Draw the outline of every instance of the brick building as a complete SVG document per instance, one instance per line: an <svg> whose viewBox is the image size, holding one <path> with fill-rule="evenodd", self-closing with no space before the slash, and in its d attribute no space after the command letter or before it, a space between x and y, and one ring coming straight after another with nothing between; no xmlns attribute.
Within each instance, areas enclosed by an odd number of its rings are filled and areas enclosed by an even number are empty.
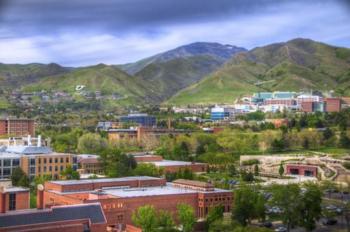
<svg viewBox="0 0 350 232"><path fill-rule="evenodd" d="M99 160L97 155L93 155L83 154L81 155L77 155L78 169L79 173L82 174L103 174L103 169L101 164Z"/></svg>
<svg viewBox="0 0 350 232"><path fill-rule="evenodd" d="M317 177L317 166L308 165L290 164L286 164L286 173L290 175L299 175L308 176Z"/></svg>
<svg viewBox="0 0 350 232"><path fill-rule="evenodd" d="M94 202L100 202L107 219L107 223L109 227L120 228L132 223L131 217L133 212L141 206L148 204L152 205L157 209L167 210L175 214L179 203L185 203L193 207L195 214L198 219L205 217L209 211L210 207L222 205L227 213L231 210L232 200L233 196L231 191L214 188L211 184L197 181L177 180L172 183L167 183L165 179L152 177L126 177L122 178L99 179L91 180L51 181L45 183L44 198L44 203L45 207L51 207L55 205L83 204Z"/></svg>
<svg viewBox="0 0 350 232"><path fill-rule="evenodd" d="M30 197L29 188L17 187L12 186L12 184L10 180L2 179L0 181L0 215L9 211L20 210L29 208L29 201Z"/></svg>
<svg viewBox="0 0 350 232"><path fill-rule="evenodd" d="M155 128L148 127L144 127L140 127L127 129L112 129L108 130L108 138L110 141L114 141L116 142L122 140L131 140L136 142L140 142L143 140L149 138L147 137L159 138L164 135L174 135L191 133L191 131L180 129Z"/></svg>
<svg viewBox="0 0 350 232"><path fill-rule="evenodd" d="M46 175L50 175L55 179L59 178L60 173L64 170L69 166L73 167L73 169L77 169L77 162L76 155L72 154L64 153L58 153L54 152L48 147L43 147L40 143L36 146L10 146L5 150L0 153L0 178L8 178L11 176L13 169L20 167L31 179L37 176Z"/></svg>
<svg viewBox="0 0 350 232"><path fill-rule="evenodd" d="M325 111L328 112L340 112L341 108L341 99L339 98L326 98L325 101Z"/></svg>
<svg viewBox="0 0 350 232"><path fill-rule="evenodd" d="M29 135L34 136L35 134L35 125L34 120L28 119L13 119L7 118L5 119L0 119L0 136L5 136L3 135L14 137L21 136L25 136Z"/></svg>

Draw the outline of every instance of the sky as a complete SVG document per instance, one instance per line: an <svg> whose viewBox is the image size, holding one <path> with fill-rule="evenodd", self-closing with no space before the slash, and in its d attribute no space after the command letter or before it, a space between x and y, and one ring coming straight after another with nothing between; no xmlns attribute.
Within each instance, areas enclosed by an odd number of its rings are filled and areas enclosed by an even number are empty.
<svg viewBox="0 0 350 232"><path fill-rule="evenodd" d="M100 63L111 64L119 64L131 62L193 42L216 42L244 47L248 49L273 43L287 41L296 37L308 38L338 46L350 47L350 0L66 0L0 0L0 63L49 63L53 62L66 66L86 66Z"/></svg>

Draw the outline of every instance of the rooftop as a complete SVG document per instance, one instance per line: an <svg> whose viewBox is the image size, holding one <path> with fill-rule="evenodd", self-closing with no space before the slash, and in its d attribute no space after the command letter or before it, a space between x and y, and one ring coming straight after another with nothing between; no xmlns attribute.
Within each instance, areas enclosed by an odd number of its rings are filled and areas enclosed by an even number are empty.
<svg viewBox="0 0 350 232"><path fill-rule="evenodd" d="M113 178L92 179L82 180L70 180L52 181L48 181L51 183L59 185L65 185L84 184L103 183L110 182L118 182L134 180L156 180L161 179L161 178L145 176L130 176L132 177Z"/></svg>
<svg viewBox="0 0 350 232"><path fill-rule="evenodd" d="M37 209L24 210L9 212L0 216L0 228L15 226L36 225L34 224L49 223L77 220L84 219L89 219L93 223L105 223L106 220L101 207L99 203L93 203L91 204L72 205L66 206L57 206L50 209L39 210Z"/></svg>
<svg viewBox="0 0 350 232"><path fill-rule="evenodd" d="M148 161L143 163L151 163L158 167L175 166L189 166L195 164L202 164L204 163L199 163L195 162L195 163L183 161L164 160L160 161Z"/></svg>
<svg viewBox="0 0 350 232"><path fill-rule="evenodd" d="M7 147L6 151L7 153L24 154L45 154L52 153L52 151L49 147L35 146L24 146L21 145L17 146L11 146Z"/></svg>

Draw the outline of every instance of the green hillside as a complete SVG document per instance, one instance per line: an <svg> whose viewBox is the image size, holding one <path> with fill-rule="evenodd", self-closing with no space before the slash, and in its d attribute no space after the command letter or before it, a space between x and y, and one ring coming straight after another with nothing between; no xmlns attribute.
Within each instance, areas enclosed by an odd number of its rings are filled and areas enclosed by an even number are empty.
<svg viewBox="0 0 350 232"><path fill-rule="evenodd" d="M258 91L291 90L289 91L311 90L335 90L339 95L350 94L350 49L335 47L321 43L306 39L297 39L282 43L274 44L263 47L256 48L248 52L239 54L214 73L195 84L181 91L165 103L178 105L195 104L224 103L232 103L236 97Z"/></svg>
<svg viewBox="0 0 350 232"><path fill-rule="evenodd" d="M143 69L135 75L148 90L149 90L153 97L157 98L159 102L161 102L171 97L175 94L180 90L193 84L197 82L206 75L217 69L218 67L222 65L222 62L211 56L191 56L193 57L178 58L168 61L160 63L154 63L150 64Z"/></svg>
<svg viewBox="0 0 350 232"><path fill-rule="evenodd" d="M134 103L142 99L148 99L148 93L137 81L134 77L127 74L116 67L99 64L101 65L91 66L83 68L79 68L65 74L46 77L42 79L38 82L24 87L23 90L27 92L46 90L47 91L63 91L72 94L78 93L75 86L81 85L85 86L83 90L87 92L91 92L100 91L102 95L111 95L113 94L120 97L125 102Z"/></svg>
<svg viewBox="0 0 350 232"><path fill-rule="evenodd" d="M38 81L43 77L64 73L69 71L69 69L65 68L53 63L49 64L40 64L34 63L25 65L17 64L4 64L0 63L0 88L5 89L11 89L16 88Z"/></svg>

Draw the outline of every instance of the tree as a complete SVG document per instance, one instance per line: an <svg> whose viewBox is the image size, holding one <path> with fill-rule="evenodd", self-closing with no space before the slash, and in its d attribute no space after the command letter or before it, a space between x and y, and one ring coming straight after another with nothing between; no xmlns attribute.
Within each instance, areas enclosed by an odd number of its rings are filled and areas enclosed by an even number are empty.
<svg viewBox="0 0 350 232"><path fill-rule="evenodd" d="M224 208L224 207L220 205L218 206L217 206L210 208L209 212L206 219L206 229L208 230L209 228L212 223L223 218Z"/></svg>
<svg viewBox="0 0 350 232"><path fill-rule="evenodd" d="M339 142L340 147L345 148L350 148L350 139L347 135L345 131L342 131L340 135Z"/></svg>
<svg viewBox="0 0 350 232"><path fill-rule="evenodd" d="M317 185L312 183L308 183L304 185L305 190L302 194L301 202L302 206L300 210L300 225L306 229L307 231L311 231L316 228L316 221L320 218L322 211L321 205L322 201L322 193Z"/></svg>
<svg viewBox="0 0 350 232"><path fill-rule="evenodd" d="M150 163L139 163L135 169L134 172L135 175L142 176L149 176L158 177L162 175L162 170L155 166L154 164Z"/></svg>
<svg viewBox="0 0 350 232"><path fill-rule="evenodd" d="M279 175L282 177L284 173L284 168L282 162L280 164L279 171Z"/></svg>
<svg viewBox="0 0 350 232"><path fill-rule="evenodd" d="M193 227L196 222L195 213L194 215L194 210L190 205L184 204L178 204L177 209L177 213L179 221L182 226L182 232L189 232L193 231Z"/></svg>
<svg viewBox="0 0 350 232"><path fill-rule="evenodd" d="M133 156L128 156L123 153L120 149L116 148L108 148L106 149L105 149L99 153L99 158L103 168L105 174L110 177L119 177L124 176L131 175L133 174L133 170L137 167L137 164Z"/></svg>
<svg viewBox="0 0 350 232"><path fill-rule="evenodd" d="M156 230L159 232L169 232L173 230L174 230L175 223L174 223L172 215L170 212L164 210L160 210L158 213L157 224L158 229Z"/></svg>
<svg viewBox="0 0 350 232"><path fill-rule="evenodd" d="M17 168L15 168L12 172L11 178L12 184L13 186L17 186L28 187L29 185L29 180L25 172L19 167Z"/></svg>
<svg viewBox="0 0 350 232"><path fill-rule="evenodd" d="M76 179L74 180L79 180L80 178L80 174L78 172L73 169L71 165L67 165L66 169L65 170L61 172L61 176L65 178L67 180Z"/></svg>
<svg viewBox="0 0 350 232"><path fill-rule="evenodd" d="M257 191L254 186L242 186L241 188L236 190L234 194L235 195L234 202L234 206L232 210L232 218L238 222L242 225L245 226L250 223L252 219L256 218L265 219L265 210L264 205L265 203L265 199L262 194Z"/></svg>
<svg viewBox="0 0 350 232"><path fill-rule="evenodd" d="M139 207L136 211L133 212L132 216L132 220L134 224L140 227L141 227L143 232L155 232L157 228L157 217L156 212L154 206L148 205L147 205Z"/></svg>
<svg viewBox="0 0 350 232"><path fill-rule="evenodd" d="M257 164L255 164L254 169L254 175L257 176L259 175L259 168Z"/></svg>
<svg viewBox="0 0 350 232"><path fill-rule="evenodd" d="M280 208L282 212L281 211L281 216L282 220L287 226L287 231L289 232L291 228L297 225L300 221L300 210L302 209L301 204L301 194L300 187L296 184L290 184L286 185L276 185L272 187L272 195L271 204Z"/></svg>
<svg viewBox="0 0 350 232"><path fill-rule="evenodd" d="M81 136L78 141L78 147L77 145L78 151L78 152L82 153L91 154L96 154L98 153L107 147L108 144L106 139L101 137L99 134L92 133L88 133Z"/></svg>

